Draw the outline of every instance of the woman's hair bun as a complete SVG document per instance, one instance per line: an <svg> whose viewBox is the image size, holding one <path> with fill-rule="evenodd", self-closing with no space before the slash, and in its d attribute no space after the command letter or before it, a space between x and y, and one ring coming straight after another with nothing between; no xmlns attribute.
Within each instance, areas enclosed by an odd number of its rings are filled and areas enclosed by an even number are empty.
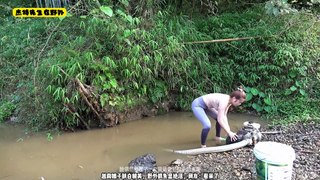
<svg viewBox="0 0 320 180"><path fill-rule="evenodd" d="M236 89L239 91L243 92L244 91L243 86L240 86Z"/></svg>

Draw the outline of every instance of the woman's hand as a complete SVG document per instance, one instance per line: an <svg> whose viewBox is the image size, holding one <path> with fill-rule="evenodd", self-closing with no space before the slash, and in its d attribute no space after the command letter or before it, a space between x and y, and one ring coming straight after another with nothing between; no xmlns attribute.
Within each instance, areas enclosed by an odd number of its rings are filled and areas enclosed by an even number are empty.
<svg viewBox="0 0 320 180"><path fill-rule="evenodd" d="M236 133L234 133L230 131L231 132L227 135L230 137L231 141L236 141L237 140L237 136Z"/></svg>

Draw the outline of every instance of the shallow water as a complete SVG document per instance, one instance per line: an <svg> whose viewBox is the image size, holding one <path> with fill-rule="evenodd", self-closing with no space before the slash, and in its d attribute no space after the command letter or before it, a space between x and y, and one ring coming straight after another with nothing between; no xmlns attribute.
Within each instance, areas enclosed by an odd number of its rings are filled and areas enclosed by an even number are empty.
<svg viewBox="0 0 320 180"><path fill-rule="evenodd" d="M74 133L64 133L61 135L53 135L53 141L48 141L45 133L29 134L25 132L23 127L16 127L0 125L0 180L31 179L68 179L100 179L101 172L114 172L126 167L130 161L141 155L148 153L153 153L156 157L158 166L165 165L178 158L183 159L187 157L184 155L178 155L164 150L167 149L185 149L198 148L200 144L200 137L201 125L191 112L173 112L161 116L144 118L140 120L125 123L113 128L91 130ZM261 122L257 117L253 116L238 114L228 114L230 128L235 132L242 127L243 121L250 121ZM215 132L214 128L210 131L207 146L215 146L213 139Z"/></svg>

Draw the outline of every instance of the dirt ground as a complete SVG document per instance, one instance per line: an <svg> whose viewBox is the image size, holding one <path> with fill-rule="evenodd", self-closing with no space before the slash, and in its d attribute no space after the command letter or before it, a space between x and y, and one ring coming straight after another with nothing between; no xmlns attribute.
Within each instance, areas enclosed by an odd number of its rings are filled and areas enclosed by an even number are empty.
<svg viewBox="0 0 320 180"><path fill-rule="evenodd" d="M293 163L292 179L301 180L307 179L312 180L320 180L320 123L310 122L305 124L299 123L285 127L283 126L278 126L271 128L262 127L260 131L280 131L283 133L277 134L271 134L263 135L262 141L271 141L283 143L291 146L295 151L296 158ZM213 173L213 179L229 180L236 179L256 179L257 176L255 166L255 157L253 153L253 147L245 147L227 152L204 154L193 156L191 156L181 163L177 165L171 165L171 167L182 169L188 169L197 170L200 172L205 173L209 172ZM196 179L204 179L203 177L199 177Z"/></svg>

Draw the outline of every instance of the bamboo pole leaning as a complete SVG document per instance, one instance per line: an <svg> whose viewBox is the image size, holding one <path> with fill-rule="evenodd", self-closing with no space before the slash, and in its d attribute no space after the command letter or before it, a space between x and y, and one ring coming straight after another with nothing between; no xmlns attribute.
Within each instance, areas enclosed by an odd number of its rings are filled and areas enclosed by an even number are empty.
<svg viewBox="0 0 320 180"><path fill-rule="evenodd" d="M262 36L256 36L254 37L243 37L235 38L219 39L212 40L200 41L184 42L182 43L185 44L197 44L212 43L224 42L237 41L246 40L255 39L262 38Z"/></svg>

